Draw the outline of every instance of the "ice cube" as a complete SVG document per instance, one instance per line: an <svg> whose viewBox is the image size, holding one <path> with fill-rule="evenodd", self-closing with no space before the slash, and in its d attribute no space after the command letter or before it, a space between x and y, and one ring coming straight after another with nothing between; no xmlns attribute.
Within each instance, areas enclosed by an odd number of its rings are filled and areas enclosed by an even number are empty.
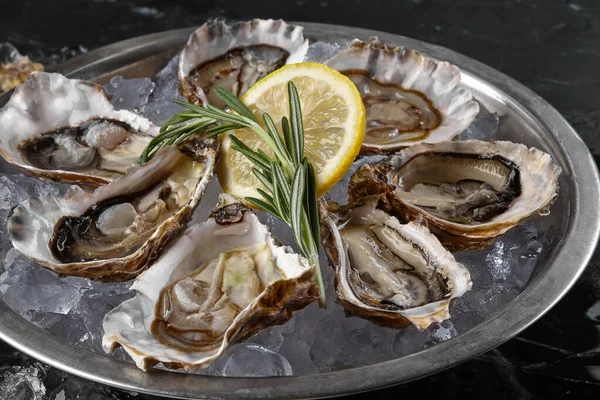
<svg viewBox="0 0 600 400"><path fill-rule="evenodd" d="M304 61L310 61L314 62L323 63L334 56L342 50L338 44L334 44L318 41L310 45L306 54Z"/></svg>
<svg viewBox="0 0 600 400"><path fill-rule="evenodd" d="M421 350L425 348L425 344L428 339L428 333L418 331L414 326L410 325L398 331L393 340L391 346L391 350L395 357L400 357L405 356Z"/></svg>
<svg viewBox="0 0 600 400"><path fill-rule="evenodd" d="M46 392L39 369L33 366L26 367L12 367L2 373L0 383L0 394L3 399L20 400L43 400Z"/></svg>
<svg viewBox="0 0 600 400"><path fill-rule="evenodd" d="M83 292L92 287L87 279L70 277L66 278L60 278L53 272L33 263L22 256L17 256L11 265L5 265L5 270L0 277L0 291L3 295L3 299L9 306L22 315L26 315L36 311L60 314L67 314L78 302Z"/></svg>
<svg viewBox="0 0 600 400"><path fill-rule="evenodd" d="M435 323L430 326L427 330L429 334L429 340L424 344L424 348L427 348L439 343L446 341L458 335L458 333L452 321L450 320L446 320L439 323Z"/></svg>
<svg viewBox="0 0 600 400"><path fill-rule="evenodd" d="M260 345L251 343L241 343L234 346L224 355L218 358L212 365L210 370L213 375L244 377L283 376L292 375L292 368L287 359L276 352L268 349Z"/></svg>
<svg viewBox="0 0 600 400"><path fill-rule="evenodd" d="M458 136L457 140L474 140L491 141L495 139L495 135L497 134L500 122L500 116L496 113L490 113L482 104L480 113L467 129L466 129Z"/></svg>
<svg viewBox="0 0 600 400"><path fill-rule="evenodd" d="M105 92L111 97L111 104L118 110L124 109L129 110L134 110L146 105L151 94L155 88L155 84L150 78L144 78L126 79L122 76L115 76L104 87Z"/></svg>
<svg viewBox="0 0 600 400"><path fill-rule="evenodd" d="M121 391L112 390L88 381L84 381L74 377L69 377L67 380L54 389L47 399L52 400L74 400L78 399L93 400L125 400L133 397L118 393Z"/></svg>
<svg viewBox="0 0 600 400"><path fill-rule="evenodd" d="M179 59L179 53L167 64L164 69L157 73L154 80L156 86L145 105L140 108L141 113L157 125L161 125L173 116L182 110L181 106L175 104L172 100L176 99L186 101L179 93L179 83L177 74Z"/></svg>
<svg viewBox="0 0 600 400"><path fill-rule="evenodd" d="M21 57L22 57L20 53L16 47L13 44L6 42L0 44L0 64L8 64L18 62Z"/></svg>

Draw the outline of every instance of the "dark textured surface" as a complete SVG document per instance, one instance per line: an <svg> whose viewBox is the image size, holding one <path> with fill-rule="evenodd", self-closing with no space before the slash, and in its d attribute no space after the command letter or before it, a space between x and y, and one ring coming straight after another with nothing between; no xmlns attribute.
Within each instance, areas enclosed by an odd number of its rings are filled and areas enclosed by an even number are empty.
<svg viewBox="0 0 600 400"><path fill-rule="evenodd" d="M566 1L556 0L514 1L472 0L441 1L429 0L395 1L372 0L274 1L196 1L188 3L169 1L43 1L0 1L0 42L9 41L35 60L49 62L52 54L62 54L53 58L67 57L81 46L90 49L127 38L158 31L201 24L209 17L224 16L234 19L269 17L349 25L391 32L446 46L498 69L523 83L546 99L564 115L579 133L600 163L600 139L597 134L600 117L600 2L596 0ZM597 251L590 265L578 283L557 306L525 332L496 349L452 369L410 384L350 398L395 398L433 394L439 399L462 399L475 397L489 399L525 399L600 398L600 255ZM110 399L148 398L104 389L50 368L37 365L48 392L68 386L68 393L81 393L79 398ZM5 363L0 368L0 386L5 372L33 361L0 342L0 352Z"/></svg>

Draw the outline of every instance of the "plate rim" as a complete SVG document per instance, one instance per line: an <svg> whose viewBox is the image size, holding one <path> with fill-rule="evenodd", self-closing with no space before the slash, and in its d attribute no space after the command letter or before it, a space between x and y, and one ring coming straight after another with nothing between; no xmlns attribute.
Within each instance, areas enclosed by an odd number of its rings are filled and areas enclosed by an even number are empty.
<svg viewBox="0 0 600 400"><path fill-rule="evenodd" d="M303 26L308 37L326 35L359 37L363 39L377 35L384 43L399 43L455 64L466 74L489 85L506 95L547 130L560 146L566 167L578 178L571 183L571 206L572 212L563 246L549 263L549 267L526 286L522 293L508 305L485 321L466 332L431 348L396 359L374 364L324 373L283 377L243 378L206 376L164 371L143 372L131 363L122 362L74 345L39 328L16 313L0 299L0 338L25 353L57 368L87 379L123 389L162 396L188 399L201 398L311 398L335 396L372 390L410 381L444 370L490 350L516 335L536 321L561 299L584 271L593 254L600 236L600 216L597 212L597 206L600 202L600 181L597 167L585 143L556 109L534 92L510 77L480 62L444 47L390 33L341 25L301 22L291 22ZM196 27L191 27L144 35L111 44L91 51L48 70L89 79L83 71L92 69L95 64L119 65L119 60L135 55L137 59L163 51L168 47L182 44ZM5 100L10 93L0 97Z"/></svg>

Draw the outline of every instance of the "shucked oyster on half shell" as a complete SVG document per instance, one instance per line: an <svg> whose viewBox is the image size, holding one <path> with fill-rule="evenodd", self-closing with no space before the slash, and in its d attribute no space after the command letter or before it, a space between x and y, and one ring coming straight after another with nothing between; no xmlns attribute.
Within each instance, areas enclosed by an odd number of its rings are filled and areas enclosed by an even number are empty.
<svg viewBox="0 0 600 400"><path fill-rule="evenodd" d="M308 49L308 40L303 37L303 27L288 24L281 20L270 20L255 19L250 21L237 22L230 25L221 20L209 21L193 32L182 52L178 72L182 94L189 102L199 105L208 103L218 106L224 105L214 93L215 86L221 86L240 97L255 83L268 74L286 64L301 62Z"/></svg>
<svg viewBox="0 0 600 400"><path fill-rule="evenodd" d="M423 142L432 143L451 140L469 126L479 112L479 105L473 98L472 94L461 82L461 73L456 66L424 57L416 50L384 45L375 36L367 42L355 40L344 50L325 63L349 77L355 84L361 93L366 110L367 123L365 140L363 144L363 153L375 153L388 152Z"/></svg>
<svg viewBox="0 0 600 400"><path fill-rule="evenodd" d="M430 324L450 318L449 311L450 302L471 289L470 274L466 268L456 260L426 228L413 222L404 225L384 211L380 203L381 196L372 196L364 199L361 204L342 207L332 202L319 201L323 237L326 252L335 269L335 282L338 301L348 312L367 319L379 325L399 328L412 323L418 330L425 330Z"/></svg>
<svg viewBox="0 0 600 400"><path fill-rule="evenodd" d="M115 281L130 279L138 274L154 259L159 255L168 240L183 227L191 217L213 173L217 148L217 140L193 137L178 147L171 146L160 150L152 160L142 165L136 164L122 177L89 193L85 193L74 185L64 198L52 197L32 198L17 206L8 218L8 231L14 248L32 260L60 274Z"/></svg>
<svg viewBox="0 0 600 400"><path fill-rule="evenodd" d="M215 360L231 345L269 326L288 322L293 311L303 308L318 298L318 289L314 281L314 266L287 247L281 247L271 235L268 227L260 223L256 215L238 199L230 195L221 194L219 203L206 222L190 226L173 242L152 267L136 278L132 288L137 295L109 312L103 320L103 346L107 353L122 345L140 368L146 371L159 362L169 368L183 368L191 370L203 367Z"/></svg>
<svg viewBox="0 0 600 400"><path fill-rule="evenodd" d="M92 186L104 184L125 174L128 169L137 159L152 137L158 133L158 128L145 118L126 110L115 110L100 86L90 82L66 78L58 73L32 73L25 82L17 87L5 107L0 110L0 154L9 162L34 174L55 180L76 182Z"/></svg>
<svg viewBox="0 0 600 400"><path fill-rule="evenodd" d="M533 214L545 214L556 198L558 191L558 178L562 170L549 155L537 149L510 142L459 141L416 145L403 150L387 160L374 164L364 164L352 175L349 187L350 201L369 195L385 193L395 215L404 221L422 220L445 246L454 251L487 247L497 237Z"/></svg>

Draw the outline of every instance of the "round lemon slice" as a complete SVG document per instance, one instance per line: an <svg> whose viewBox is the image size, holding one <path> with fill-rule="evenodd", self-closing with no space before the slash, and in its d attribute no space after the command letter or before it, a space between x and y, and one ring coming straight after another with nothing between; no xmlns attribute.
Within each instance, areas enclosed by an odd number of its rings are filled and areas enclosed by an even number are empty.
<svg viewBox="0 0 600 400"><path fill-rule="evenodd" d="M283 116L289 117L287 84L292 80L298 91L301 104L305 138L304 149L305 155L315 167L318 197L327 192L344 176L359 153L365 134L365 109L359 92L351 80L340 73L322 64L309 62L286 65L263 78L250 88L241 99L263 125L262 115L266 112L273 118L281 135L281 120ZM217 166L217 175L224 191L242 198L247 196L260 197L255 190L263 186L251 171L253 164L241 153L232 149L229 134L233 134L253 150L262 149L268 156L273 157L273 151L256 133L249 129L240 129L221 135L220 157Z"/></svg>

